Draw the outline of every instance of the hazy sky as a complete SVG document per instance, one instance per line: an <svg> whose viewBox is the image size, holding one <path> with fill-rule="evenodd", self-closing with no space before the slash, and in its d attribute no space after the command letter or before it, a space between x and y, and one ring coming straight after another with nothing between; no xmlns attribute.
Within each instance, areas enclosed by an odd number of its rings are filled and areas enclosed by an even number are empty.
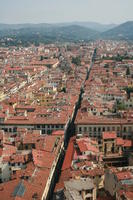
<svg viewBox="0 0 133 200"><path fill-rule="evenodd" d="M0 0L0 22L3 23L26 23L30 22L34 23L51 22L60 22L81 21L94 21L104 23L120 23L124 22L128 20L133 20L133 0Z"/></svg>

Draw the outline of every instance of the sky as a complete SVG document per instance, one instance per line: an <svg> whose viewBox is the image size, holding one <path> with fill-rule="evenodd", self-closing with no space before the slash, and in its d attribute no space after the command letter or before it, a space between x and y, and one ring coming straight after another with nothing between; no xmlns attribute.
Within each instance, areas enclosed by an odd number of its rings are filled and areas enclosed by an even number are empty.
<svg viewBox="0 0 133 200"><path fill-rule="evenodd" d="M105 24L114 23L118 24L122 23L126 21L133 20L133 0L0 0L0 23L37 23L50 23L63 22L84 21L88 21L99 22Z"/></svg>

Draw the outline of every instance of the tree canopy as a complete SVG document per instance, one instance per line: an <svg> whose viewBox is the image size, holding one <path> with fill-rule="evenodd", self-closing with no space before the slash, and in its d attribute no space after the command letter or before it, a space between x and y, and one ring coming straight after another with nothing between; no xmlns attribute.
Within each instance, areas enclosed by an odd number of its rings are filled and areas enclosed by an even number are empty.
<svg viewBox="0 0 133 200"><path fill-rule="evenodd" d="M80 64L81 66L81 58L79 57L73 57L72 59L72 63L79 66Z"/></svg>

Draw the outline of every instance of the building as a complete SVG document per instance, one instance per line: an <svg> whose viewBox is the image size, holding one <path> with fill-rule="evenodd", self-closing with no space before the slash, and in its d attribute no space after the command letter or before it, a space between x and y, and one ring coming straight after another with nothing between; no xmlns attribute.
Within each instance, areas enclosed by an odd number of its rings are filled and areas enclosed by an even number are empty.
<svg viewBox="0 0 133 200"><path fill-rule="evenodd" d="M92 180L88 178L86 179L82 179L76 180L70 179L70 180L65 182L64 184L65 186L65 190L64 192L66 200L71 200L69 199L78 200L96 200L96 189L94 185Z"/></svg>
<svg viewBox="0 0 133 200"><path fill-rule="evenodd" d="M111 196L117 199L119 199L118 196L118 191L123 190L127 186L133 186L133 175L132 171L133 169L132 167L126 168L110 168L105 171L105 178L104 185L104 189L109 192ZM117 198L116 196L117 193Z"/></svg>

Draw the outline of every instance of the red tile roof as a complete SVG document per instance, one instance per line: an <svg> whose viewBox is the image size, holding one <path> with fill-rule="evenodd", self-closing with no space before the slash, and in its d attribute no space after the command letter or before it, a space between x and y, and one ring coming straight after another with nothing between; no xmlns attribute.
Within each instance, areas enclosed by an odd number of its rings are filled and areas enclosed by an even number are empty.
<svg viewBox="0 0 133 200"><path fill-rule="evenodd" d="M65 157L62 168L62 171L70 168L71 167L72 159L73 161L74 149L74 138L71 138L69 143L68 146Z"/></svg>
<svg viewBox="0 0 133 200"><path fill-rule="evenodd" d="M127 191L125 194L126 198L129 200L133 200L133 191Z"/></svg>
<svg viewBox="0 0 133 200"><path fill-rule="evenodd" d="M88 150L86 144L82 141L77 141L78 146L80 150L81 153L82 151L82 153Z"/></svg>
<svg viewBox="0 0 133 200"><path fill-rule="evenodd" d="M54 154L50 154L49 152L41 151L42 150L37 150L33 149L32 151L34 164L39 167L44 167L50 169L52 166L52 164L54 160L55 156Z"/></svg>
<svg viewBox="0 0 133 200"><path fill-rule="evenodd" d="M119 181L122 180L132 179L133 177L131 172L129 171L120 171L122 172L117 172L116 174L117 178Z"/></svg>
<svg viewBox="0 0 133 200"><path fill-rule="evenodd" d="M103 132L103 139L116 139L117 137L116 132Z"/></svg>
<svg viewBox="0 0 133 200"><path fill-rule="evenodd" d="M53 130L52 135L64 135L64 131L63 130L59 130L58 131L54 131Z"/></svg>
<svg viewBox="0 0 133 200"><path fill-rule="evenodd" d="M0 187L0 200L14 200L13 194L12 196L14 190L18 183L18 180L11 180L13 181L9 181L1 184Z"/></svg>
<svg viewBox="0 0 133 200"><path fill-rule="evenodd" d="M132 147L133 145L133 141L131 140L124 140L124 142L123 146L126 147Z"/></svg>
<svg viewBox="0 0 133 200"><path fill-rule="evenodd" d="M124 140L121 138L117 137L116 140L116 144L122 146L124 144Z"/></svg>

